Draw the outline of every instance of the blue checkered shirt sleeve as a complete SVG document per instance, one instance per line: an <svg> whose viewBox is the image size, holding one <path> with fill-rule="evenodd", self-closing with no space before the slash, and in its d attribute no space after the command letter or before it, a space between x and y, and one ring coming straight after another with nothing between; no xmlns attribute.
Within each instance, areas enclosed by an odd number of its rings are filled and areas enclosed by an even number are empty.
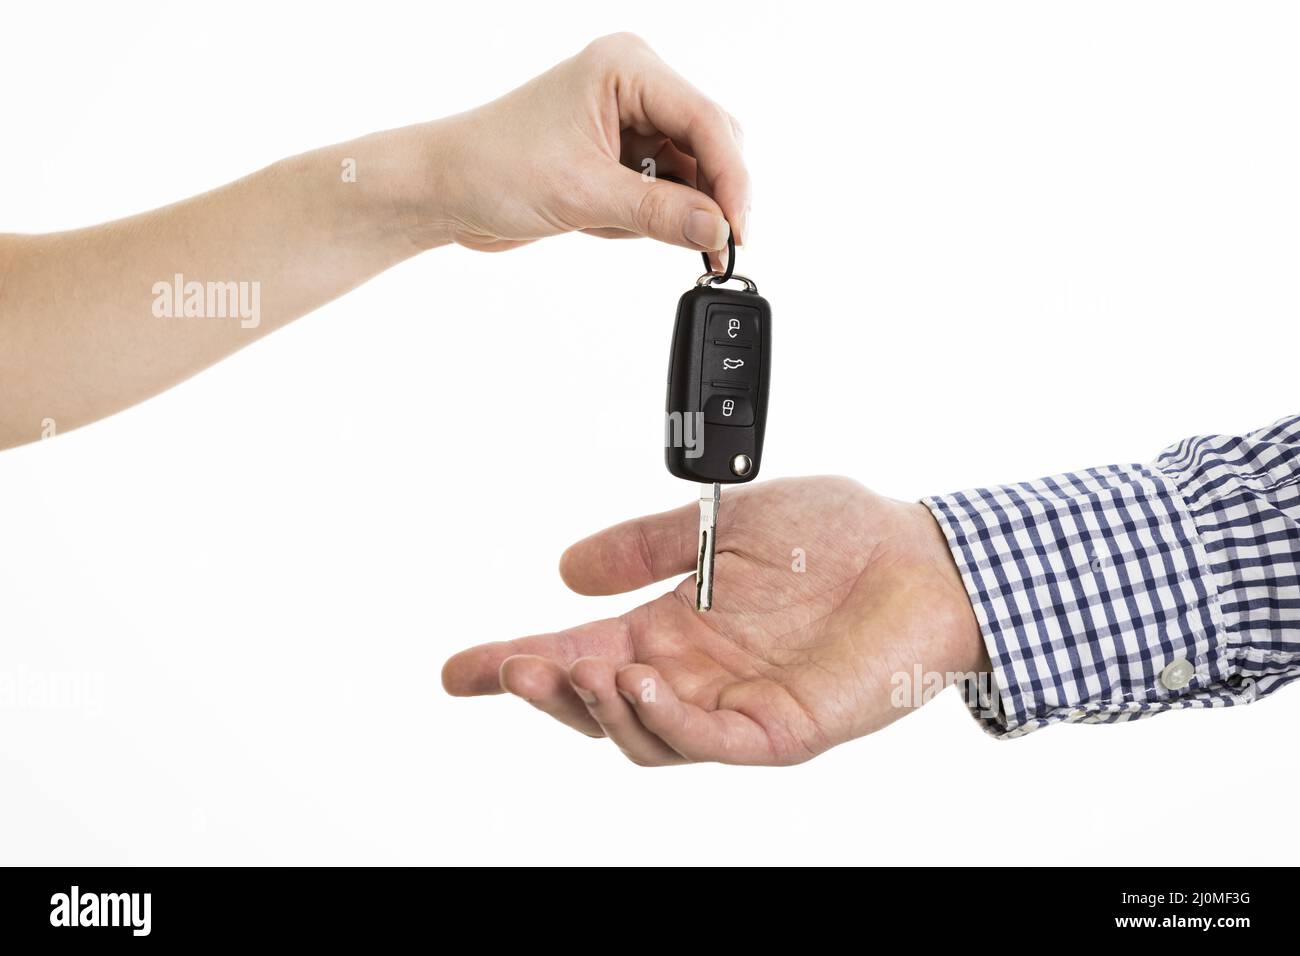
<svg viewBox="0 0 1300 956"><path fill-rule="evenodd" d="M968 703L990 733L1010 738L1056 722L1115 722L1175 709L1228 706L1253 701L1300 676L1300 415L1245 436L1195 436L1167 449L1152 464L1103 467L1016 484L924 499L943 529L969 595L988 650L992 673L967 680Z"/></svg>

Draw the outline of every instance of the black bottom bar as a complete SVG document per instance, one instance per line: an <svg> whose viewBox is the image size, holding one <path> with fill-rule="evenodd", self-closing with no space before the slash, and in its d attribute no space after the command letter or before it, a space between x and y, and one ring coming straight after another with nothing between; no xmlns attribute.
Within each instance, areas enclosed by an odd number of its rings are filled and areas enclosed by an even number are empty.
<svg viewBox="0 0 1300 956"><path fill-rule="evenodd" d="M870 952L890 940L922 946L968 942L974 947L1021 945L1070 950L1090 942L1133 946L1184 945L1195 938L1231 947L1287 937L1294 921L1293 871L1274 869L1025 869L993 868L762 873L754 871L590 874L577 870L559 877L479 871L450 875L431 869L7 869L1 874L0 917L6 948L17 942L150 945L150 940L207 944L270 941L376 944L418 938L441 940L470 934L493 946L509 941L512 926L528 932L535 945L542 926L562 937L607 923L620 939L658 940L662 945L688 921L695 945L712 932L732 945L752 933L770 942L772 932L814 944L846 935Z"/></svg>

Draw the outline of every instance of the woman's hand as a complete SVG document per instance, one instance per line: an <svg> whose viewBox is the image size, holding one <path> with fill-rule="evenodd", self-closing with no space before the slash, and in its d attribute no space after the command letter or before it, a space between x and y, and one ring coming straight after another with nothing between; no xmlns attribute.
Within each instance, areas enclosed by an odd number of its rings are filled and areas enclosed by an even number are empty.
<svg viewBox="0 0 1300 956"><path fill-rule="evenodd" d="M735 119L670 69L640 38L621 33L595 41L577 55L498 100L466 113L414 129L426 132L423 207L414 213L416 242L423 247L450 241L475 249L495 252L548 236L577 230L608 237L645 236L704 252L724 248L729 224L739 245L745 240L751 188L741 154L741 130ZM667 175L698 186L697 190L663 180Z"/></svg>
<svg viewBox="0 0 1300 956"><path fill-rule="evenodd" d="M746 238L750 183L740 155L739 130L730 116L675 74L638 39L623 35L596 41L575 57L491 104L442 120L378 133L293 156L209 193L125 220L63 233L0 236L0 449L80 426L152 396L415 254L451 241L484 251L503 249L574 229L606 236L644 235L705 252L725 248L729 221L738 243ZM700 189L664 181L669 174Z"/></svg>
<svg viewBox="0 0 1300 956"><path fill-rule="evenodd" d="M646 766L705 761L745 764L792 764L882 727L907 713L912 703L891 700L895 675L971 673L989 666L977 622L942 533L924 505L885 500L847 479L825 477L776 481L737 489L724 499L725 519L718 527L715 608L703 615L694 609L694 577L689 577L664 596L620 616L552 634L475 647L450 658L443 671L443 684L452 695L476 695L509 691L584 734L610 737L632 761ZM698 512L690 506L612 527L569 548L561 562L561 576L578 593L612 595L694 569Z"/></svg>

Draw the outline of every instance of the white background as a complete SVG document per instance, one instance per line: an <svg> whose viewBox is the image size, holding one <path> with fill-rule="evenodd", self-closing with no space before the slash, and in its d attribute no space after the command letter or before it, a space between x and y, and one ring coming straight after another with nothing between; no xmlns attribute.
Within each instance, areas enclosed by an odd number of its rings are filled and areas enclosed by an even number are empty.
<svg viewBox="0 0 1300 956"><path fill-rule="evenodd" d="M446 248L411 261L159 398L75 433L0 454L0 664L11 690L0 709L0 861L43 864L312 862L609 863L1294 863L1300 832L1287 821L1296 791L1300 688L1237 710L1166 715L1121 727L1056 727L1007 744L984 738L952 692L905 721L790 770L701 766L648 772L509 698L449 699L437 682L442 660L461 647L606 617L645 597L581 598L564 590L554 566L567 543L616 520L686 502L693 491L662 468L662 391L675 301L699 273L699 257L678 249L569 236L496 257ZM1284 4L1112 3L683 4L368 3L26 4L7 9L0 37L0 229L50 231L116 218L206 190L296 151L469 108L519 84L608 31L632 29L745 124L757 239L738 261L774 305L777 338L764 476L837 472L901 498L1115 462L1144 461L1186 434L1246 431L1296 411L1300 246L1300 23Z"/></svg>

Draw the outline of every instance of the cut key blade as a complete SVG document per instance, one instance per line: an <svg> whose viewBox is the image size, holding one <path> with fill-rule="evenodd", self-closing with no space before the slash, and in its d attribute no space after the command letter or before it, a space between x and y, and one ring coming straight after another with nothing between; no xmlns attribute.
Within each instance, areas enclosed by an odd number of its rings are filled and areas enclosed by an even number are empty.
<svg viewBox="0 0 1300 956"><path fill-rule="evenodd" d="M700 516L697 563L697 587L696 606L698 611L707 611L712 607L716 528L720 501L721 485L716 483L702 485L699 500Z"/></svg>

